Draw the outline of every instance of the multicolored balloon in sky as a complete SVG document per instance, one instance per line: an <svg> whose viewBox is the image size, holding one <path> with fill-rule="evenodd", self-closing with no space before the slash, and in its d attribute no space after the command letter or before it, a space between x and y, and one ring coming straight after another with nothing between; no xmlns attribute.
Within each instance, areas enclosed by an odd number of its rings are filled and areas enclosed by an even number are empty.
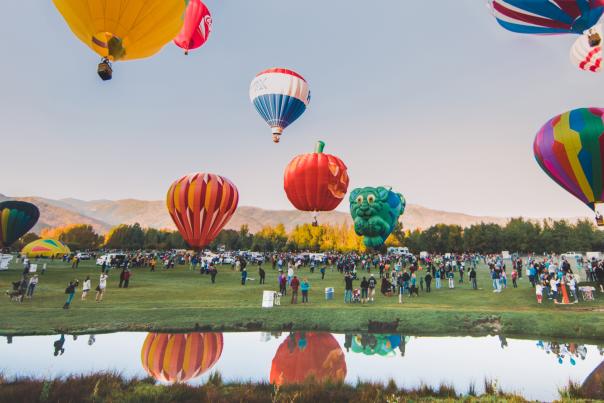
<svg viewBox="0 0 604 403"><path fill-rule="evenodd" d="M184 50L186 56L190 50L196 49L202 46L208 39L212 29L212 20L210 12L204 3L199 0L189 0L185 13L184 22L182 29L173 41L176 45Z"/></svg>
<svg viewBox="0 0 604 403"><path fill-rule="evenodd" d="M581 34L597 23L604 11L604 0L492 0L492 9L497 22L504 28L513 32L525 34Z"/></svg>
<svg viewBox="0 0 604 403"><path fill-rule="evenodd" d="M282 131L302 115L308 106L310 99L310 92L309 87L305 79L299 74L292 70L281 68L271 68L261 72L255 77L250 86L250 98L255 107L258 112L271 128L274 142L278 144Z"/></svg>
<svg viewBox="0 0 604 403"><path fill-rule="evenodd" d="M38 220L40 215L39 209L34 204L23 201L10 201L0 202L0 247L8 247L10 246L34 227Z"/></svg>
<svg viewBox="0 0 604 403"><path fill-rule="evenodd" d="M237 208L239 197L237 188L231 181L218 175L207 173L195 173L183 177L173 182L167 194L167 207L171 217L183 238L191 248L199 250L209 245L228 222Z"/></svg>
<svg viewBox="0 0 604 403"><path fill-rule="evenodd" d="M85 44L104 59L99 66L99 74L103 80L111 79L111 68L108 61L121 61L144 58L154 55L177 35L183 24L183 16L186 4L185 0L107 0L52 0L74 34Z"/></svg>
<svg viewBox="0 0 604 403"><path fill-rule="evenodd" d="M173 383L183 383L199 376L211 369L220 359L223 349L223 333L197 333L179 334L149 333L146 337L141 352L141 360L143 368L150 376L159 381Z"/></svg>
<svg viewBox="0 0 604 403"><path fill-rule="evenodd" d="M318 141L315 152L296 156L287 166L284 177L284 189L289 200L298 210L311 212L328 211L334 210L344 198L347 192L349 181L346 165L337 157L332 155L323 153L325 142Z"/></svg>
<svg viewBox="0 0 604 403"><path fill-rule="evenodd" d="M350 195L350 211L354 222L354 226L356 234L364 237L363 240L366 247L373 248L380 247L385 241L394 229L399 218L403 214L406 204L404 197L399 193L394 192L388 188L382 187L365 187L354 189Z"/></svg>
<svg viewBox="0 0 604 403"><path fill-rule="evenodd" d="M279 347L272 361L269 380L271 384L277 385L301 383L308 379L313 379L317 382L339 382L346 378L347 370L344 353L336 339L330 333L296 332L290 334Z"/></svg>
<svg viewBox="0 0 604 403"><path fill-rule="evenodd" d="M541 168L558 184L579 199L595 212L604 201L604 158L603 154L604 144L604 108L580 108L560 114L549 120L538 132L534 141L534 155Z"/></svg>

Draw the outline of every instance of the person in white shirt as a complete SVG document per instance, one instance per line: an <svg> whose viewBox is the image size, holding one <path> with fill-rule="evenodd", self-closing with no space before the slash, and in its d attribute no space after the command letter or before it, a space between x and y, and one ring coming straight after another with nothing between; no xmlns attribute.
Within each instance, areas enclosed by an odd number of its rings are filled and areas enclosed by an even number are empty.
<svg viewBox="0 0 604 403"><path fill-rule="evenodd" d="M102 273L99 280L99 284L96 289L97 293L96 293L95 301L100 302L104 299L103 298L105 292L108 275L106 273Z"/></svg>
<svg viewBox="0 0 604 403"><path fill-rule="evenodd" d="M535 286L535 289L537 301L540 305L542 302L543 285L539 282L537 282Z"/></svg>
<svg viewBox="0 0 604 403"><path fill-rule="evenodd" d="M90 275L89 277L88 275L83 283L83 287L82 291L81 300L85 300L89 291L90 291L91 285Z"/></svg>

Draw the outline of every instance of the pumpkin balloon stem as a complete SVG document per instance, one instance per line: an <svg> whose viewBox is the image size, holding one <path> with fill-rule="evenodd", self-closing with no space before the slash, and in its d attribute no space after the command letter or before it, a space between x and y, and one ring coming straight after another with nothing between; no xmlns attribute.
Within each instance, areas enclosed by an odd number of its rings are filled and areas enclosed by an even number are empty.
<svg viewBox="0 0 604 403"><path fill-rule="evenodd" d="M323 152L325 145L325 143L324 142L319 140L316 145L315 149L315 153L319 153L319 154Z"/></svg>

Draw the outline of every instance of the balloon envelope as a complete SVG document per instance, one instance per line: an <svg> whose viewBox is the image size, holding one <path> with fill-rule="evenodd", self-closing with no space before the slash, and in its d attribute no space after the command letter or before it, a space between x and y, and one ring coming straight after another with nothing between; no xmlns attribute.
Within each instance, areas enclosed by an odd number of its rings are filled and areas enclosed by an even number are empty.
<svg viewBox="0 0 604 403"><path fill-rule="evenodd" d="M8 247L34 227L38 220L40 214L38 208L34 205L30 203L22 201L5 201L0 203L0 246L4 247Z"/></svg>
<svg viewBox="0 0 604 403"><path fill-rule="evenodd" d="M602 66L602 44L591 46L589 39L590 34L586 33L577 38L571 48L570 57L571 62L579 68L586 71L599 72ZM597 24L594 28L601 37L601 25Z"/></svg>
<svg viewBox="0 0 604 403"><path fill-rule="evenodd" d="M36 257L60 257L71 252L69 247L59 241L55 239L39 239L28 244L21 250L21 254L25 255L31 258Z"/></svg>
<svg viewBox="0 0 604 403"><path fill-rule="evenodd" d="M185 0L130 0L126 2L122 0L52 0L74 34L85 44L102 57L106 57L112 61L137 59L151 56L157 52L177 35L183 24L182 16L185 10Z"/></svg>
<svg viewBox="0 0 604 403"><path fill-rule="evenodd" d="M181 30L174 40L174 43L179 47L185 50L187 54L189 50L201 47L208 39L212 29L212 20L210 12L204 3L199 0L189 0L189 2L186 9L184 23Z"/></svg>
<svg viewBox="0 0 604 403"><path fill-rule="evenodd" d="M579 108L556 116L548 121L537 134L534 143L534 155L540 167L547 173L549 177L592 209L594 209L596 204L604 200L603 174L604 124L603 120L604 108Z"/></svg>
<svg viewBox="0 0 604 403"><path fill-rule="evenodd" d="M318 382L335 382L344 380L347 372L345 358L342 350L336 339L329 333L297 332L289 335L279 347L273 359L269 379L271 384L281 385L291 383L302 383L308 378L313 378Z"/></svg>
<svg viewBox="0 0 604 403"><path fill-rule="evenodd" d="M255 77L250 86L250 98L257 111L272 129L273 137L273 141L278 142L281 132L303 114L310 101L310 92L309 87L305 79L299 74L292 70L281 68L271 68L261 72Z"/></svg>
<svg viewBox="0 0 604 403"><path fill-rule="evenodd" d="M506 29L513 32L527 34L564 34L568 33L581 34L598 22L604 10L604 1L600 0L492 0L493 13L499 24Z"/></svg>
<svg viewBox="0 0 604 403"><path fill-rule="evenodd" d="M346 165L337 157L323 152L324 142L318 142L315 152L296 156L287 166L284 177L284 189L289 200L298 210L307 211L330 211L336 208L344 198L347 192L349 181Z"/></svg>
<svg viewBox="0 0 604 403"><path fill-rule="evenodd" d="M150 376L159 381L174 383L180 383L185 382L201 375L212 368L220 358L223 350L223 333L200 333L178 334L149 333L145 339L141 352L141 360L143 368Z"/></svg>
<svg viewBox="0 0 604 403"><path fill-rule="evenodd" d="M211 173L195 173L183 177L173 182L167 194L167 208L175 224L185 241L194 249L201 249L210 244L231 218L237 207L239 198L237 189L233 183L226 178Z"/></svg>

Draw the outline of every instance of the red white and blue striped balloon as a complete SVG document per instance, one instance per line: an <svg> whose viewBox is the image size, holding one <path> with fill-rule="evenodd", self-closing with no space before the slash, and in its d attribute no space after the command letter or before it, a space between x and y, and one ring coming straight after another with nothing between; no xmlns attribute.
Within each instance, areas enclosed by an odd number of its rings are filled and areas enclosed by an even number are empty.
<svg viewBox="0 0 604 403"><path fill-rule="evenodd" d="M271 128L274 142L278 143L283 130L301 116L304 112L310 101L310 92L309 87L305 79L299 74L292 70L284 68L271 68L261 72L255 77L250 86L250 98L256 109L261 116Z"/></svg>
<svg viewBox="0 0 604 403"><path fill-rule="evenodd" d="M604 11L604 0L491 0L493 12L499 24L506 29L513 32L527 34L581 34L597 23Z"/></svg>

